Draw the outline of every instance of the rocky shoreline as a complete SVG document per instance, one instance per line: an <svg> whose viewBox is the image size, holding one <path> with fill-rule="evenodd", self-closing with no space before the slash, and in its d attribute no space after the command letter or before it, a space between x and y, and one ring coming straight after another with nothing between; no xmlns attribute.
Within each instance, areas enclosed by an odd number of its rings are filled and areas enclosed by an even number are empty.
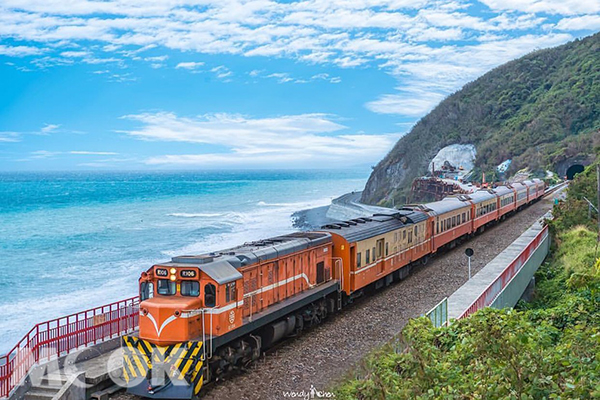
<svg viewBox="0 0 600 400"><path fill-rule="evenodd" d="M339 221L349 220L354 218L367 217L377 213L387 213L394 212L396 209L368 205L360 202L362 191L355 191L343 195L333 200L330 205L307 209L298 211L292 214L293 227L305 231L319 229L321 226Z"/></svg>

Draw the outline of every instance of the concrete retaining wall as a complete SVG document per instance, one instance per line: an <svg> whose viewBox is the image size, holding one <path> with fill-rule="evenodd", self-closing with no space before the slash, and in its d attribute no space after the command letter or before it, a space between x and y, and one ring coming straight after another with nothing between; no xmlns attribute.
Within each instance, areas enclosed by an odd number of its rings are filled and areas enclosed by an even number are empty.
<svg viewBox="0 0 600 400"><path fill-rule="evenodd" d="M513 307L521 297L535 273L549 252L550 240L548 229L542 221L552 216L548 213L533 225L502 252L448 298L448 315L450 319L458 319L469 315L479 309L490 306L496 308Z"/></svg>

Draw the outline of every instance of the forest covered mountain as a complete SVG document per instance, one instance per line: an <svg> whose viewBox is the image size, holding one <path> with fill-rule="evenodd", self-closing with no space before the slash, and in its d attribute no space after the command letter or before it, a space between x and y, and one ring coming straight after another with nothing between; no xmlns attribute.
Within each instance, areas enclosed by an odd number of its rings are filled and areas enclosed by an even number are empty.
<svg viewBox="0 0 600 400"><path fill-rule="evenodd" d="M508 159L513 159L508 175L527 166L533 172L542 173L573 157L591 155L600 144L600 33L553 48L536 51L492 70L447 98L416 124L410 132L399 140L387 156L375 166L362 195L362 202L374 204L389 204L394 198L396 205L405 202L413 179L426 173L428 164L441 148L453 144L475 144L477 151L474 175L475 179L483 173L493 174L497 165Z"/></svg>

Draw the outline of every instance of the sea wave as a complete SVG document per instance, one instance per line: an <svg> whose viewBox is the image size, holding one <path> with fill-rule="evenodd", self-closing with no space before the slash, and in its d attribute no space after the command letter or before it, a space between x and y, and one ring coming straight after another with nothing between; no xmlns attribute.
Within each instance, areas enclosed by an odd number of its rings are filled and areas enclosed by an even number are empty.
<svg viewBox="0 0 600 400"><path fill-rule="evenodd" d="M223 215L221 223L230 225L231 229L226 232L220 232L208 235L200 240L175 249L160 251L163 255L171 257L186 254L199 254L231 248L247 242L282 235L297 230L293 224L292 214L297 211L309 208L319 207L330 204L331 198L327 197L310 201L289 203L271 203L257 202L258 207L246 212L230 212Z"/></svg>
<svg viewBox="0 0 600 400"><path fill-rule="evenodd" d="M171 213L166 215L168 216L184 218L205 218L218 217L224 215L220 213Z"/></svg>

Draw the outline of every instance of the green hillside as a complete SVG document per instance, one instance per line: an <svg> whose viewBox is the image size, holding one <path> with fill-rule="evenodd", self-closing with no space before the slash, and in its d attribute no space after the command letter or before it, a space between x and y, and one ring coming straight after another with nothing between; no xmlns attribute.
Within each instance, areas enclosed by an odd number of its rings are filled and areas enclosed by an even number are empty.
<svg viewBox="0 0 600 400"><path fill-rule="evenodd" d="M477 149L476 172L490 172L505 159L514 159L509 174L526 166L535 171L544 171L571 157L592 152L600 143L600 33L554 48L537 51L492 70L443 101L431 112L417 123L410 133L400 139L393 149L374 169L363 193L363 201L370 203L385 203L394 198L397 204L403 202L413 179L425 173L429 162L441 148L451 144L474 144Z"/></svg>

